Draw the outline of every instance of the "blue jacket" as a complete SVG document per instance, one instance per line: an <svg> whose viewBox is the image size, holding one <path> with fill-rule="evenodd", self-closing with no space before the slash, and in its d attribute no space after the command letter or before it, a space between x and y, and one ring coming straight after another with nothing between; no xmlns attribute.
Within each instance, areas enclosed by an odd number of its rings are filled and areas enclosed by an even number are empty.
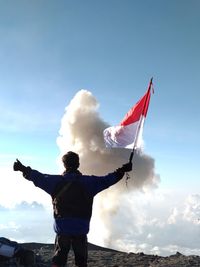
<svg viewBox="0 0 200 267"><path fill-rule="evenodd" d="M123 176L124 172L119 169L117 171L108 174L104 176L95 176L81 175L79 180L86 193L89 195L92 200L95 195L100 192L104 190L118 182ZM72 181L77 178L77 174L73 173L67 173L63 175L53 175L45 174L41 173L36 170L31 170L29 174L26 178L34 183L34 185L40 188L52 196L56 188L61 181ZM87 234L89 231L90 218L70 217L69 216L62 218L55 218L54 223L54 229L57 234L78 235Z"/></svg>

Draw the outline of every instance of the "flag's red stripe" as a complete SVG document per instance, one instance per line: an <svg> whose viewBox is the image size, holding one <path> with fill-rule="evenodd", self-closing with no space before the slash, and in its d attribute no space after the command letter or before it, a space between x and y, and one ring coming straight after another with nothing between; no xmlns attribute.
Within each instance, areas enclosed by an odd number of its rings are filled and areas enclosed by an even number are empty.
<svg viewBox="0 0 200 267"><path fill-rule="evenodd" d="M146 117L148 110L150 100L151 92L151 88L149 88L146 95L146 100L145 103L146 101L142 114L143 115Z"/></svg>
<svg viewBox="0 0 200 267"><path fill-rule="evenodd" d="M151 82L149 86L149 87L145 95L137 102L135 106L133 106L125 116L123 120L121 121L120 125L124 126L127 125L128 125L137 121L140 119L141 115L144 115L146 117L150 100L151 86Z"/></svg>

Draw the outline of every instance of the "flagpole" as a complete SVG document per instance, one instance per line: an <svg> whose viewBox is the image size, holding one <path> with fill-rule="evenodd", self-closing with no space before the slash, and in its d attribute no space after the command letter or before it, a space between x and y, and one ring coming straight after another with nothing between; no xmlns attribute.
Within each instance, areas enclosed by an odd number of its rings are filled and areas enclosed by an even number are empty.
<svg viewBox="0 0 200 267"><path fill-rule="evenodd" d="M137 128L136 134L134 142L134 145L131 153L129 158L129 162L132 163L133 157L135 153L136 148L135 147L135 142L137 141L139 132L141 125L141 119L142 115L141 115L139 124ZM151 89L152 85L153 77L152 77L149 84L148 90ZM146 107L147 99L148 98L147 95L145 101L143 109L143 112Z"/></svg>

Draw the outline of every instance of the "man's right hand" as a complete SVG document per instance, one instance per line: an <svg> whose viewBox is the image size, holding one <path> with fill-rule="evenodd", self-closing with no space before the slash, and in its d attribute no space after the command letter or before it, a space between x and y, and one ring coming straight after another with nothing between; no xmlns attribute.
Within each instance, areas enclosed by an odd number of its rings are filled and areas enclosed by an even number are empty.
<svg viewBox="0 0 200 267"><path fill-rule="evenodd" d="M24 171L26 168L17 158L13 165L13 166L14 171L19 171L24 172Z"/></svg>

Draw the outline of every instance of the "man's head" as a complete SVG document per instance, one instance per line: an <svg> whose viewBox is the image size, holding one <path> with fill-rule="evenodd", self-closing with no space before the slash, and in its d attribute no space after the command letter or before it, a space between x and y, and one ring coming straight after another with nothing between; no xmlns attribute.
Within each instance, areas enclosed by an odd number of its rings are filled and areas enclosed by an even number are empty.
<svg viewBox="0 0 200 267"><path fill-rule="evenodd" d="M62 159L64 166L66 169L67 170L77 170L79 166L79 155L74 152L70 151L68 152L64 155L63 155Z"/></svg>

